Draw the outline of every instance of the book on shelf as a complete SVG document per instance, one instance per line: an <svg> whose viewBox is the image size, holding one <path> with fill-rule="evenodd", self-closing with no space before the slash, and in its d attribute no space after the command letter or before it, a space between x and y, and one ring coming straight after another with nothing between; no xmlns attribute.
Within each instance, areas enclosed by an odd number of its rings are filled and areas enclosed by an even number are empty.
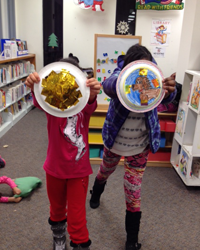
<svg viewBox="0 0 200 250"><path fill-rule="evenodd" d="M2 126L3 122L3 117L1 111L0 113L0 128Z"/></svg>
<svg viewBox="0 0 200 250"><path fill-rule="evenodd" d="M0 89L0 109L4 108L6 105L6 95L4 90L2 89Z"/></svg>

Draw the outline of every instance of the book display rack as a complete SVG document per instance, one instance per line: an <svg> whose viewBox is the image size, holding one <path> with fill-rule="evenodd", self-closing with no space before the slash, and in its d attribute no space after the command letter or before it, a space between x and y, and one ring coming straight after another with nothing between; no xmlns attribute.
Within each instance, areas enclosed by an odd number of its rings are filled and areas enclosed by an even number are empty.
<svg viewBox="0 0 200 250"><path fill-rule="evenodd" d="M188 186L200 186L200 122L200 71L186 70L183 83L183 88L181 98L177 115L176 126L173 141L172 147L171 162L174 168L184 183Z"/></svg>

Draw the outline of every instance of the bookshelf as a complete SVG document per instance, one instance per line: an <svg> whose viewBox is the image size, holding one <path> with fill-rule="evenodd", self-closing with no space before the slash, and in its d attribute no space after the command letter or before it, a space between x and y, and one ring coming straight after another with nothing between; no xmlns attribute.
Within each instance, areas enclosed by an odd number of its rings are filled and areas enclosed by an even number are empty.
<svg viewBox="0 0 200 250"><path fill-rule="evenodd" d="M146 166L165 167L172 167L170 160L172 146L172 142L175 128L176 113L158 113L161 129L161 133L164 141L159 150L155 155L150 153L148 162ZM90 119L89 130L89 136L90 156L90 160L91 164L100 164L102 159L101 160L102 155L103 143L101 132L107 111L109 105L103 104L99 104L97 108L93 114ZM122 158L119 165L123 165L124 160Z"/></svg>
<svg viewBox="0 0 200 250"><path fill-rule="evenodd" d="M184 183L188 186L200 186L200 128L199 130L200 124L200 71L190 70L186 70L184 76L181 99L179 105L177 116L176 125L173 141L172 147L171 162L174 168Z"/></svg>
<svg viewBox="0 0 200 250"><path fill-rule="evenodd" d="M28 54L28 55L15 58L8 59L0 58L0 138L6 133L21 119L32 109L33 105L31 91L24 83L26 78L29 74L35 70L36 65L35 54Z"/></svg>

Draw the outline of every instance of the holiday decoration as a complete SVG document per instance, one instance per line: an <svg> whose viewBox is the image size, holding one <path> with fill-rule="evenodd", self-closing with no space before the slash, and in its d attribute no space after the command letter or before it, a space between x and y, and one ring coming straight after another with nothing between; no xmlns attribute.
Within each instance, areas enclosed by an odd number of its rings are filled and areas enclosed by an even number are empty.
<svg viewBox="0 0 200 250"><path fill-rule="evenodd" d="M75 4L79 6L80 8L84 9L88 9L92 8L92 11L104 11L104 9L102 7L103 1L101 0L73 0Z"/></svg>
<svg viewBox="0 0 200 250"><path fill-rule="evenodd" d="M148 9L157 10L182 10L184 7L184 0L136 0L136 9L141 10L150 10Z"/></svg>
<svg viewBox="0 0 200 250"><path fill-rule="evenodd" d="M49 41L48 46L54 48L54 47L58 47L57 38L57 37L53 32L49 37Z"/></svg>
<svg viewBox="0 0 200 250"><path fill-rule="evenodd" d="M117 25L117 29L120 34L125 34L129 31L129 27L128 23L124 21L120 21Z"/></svg>

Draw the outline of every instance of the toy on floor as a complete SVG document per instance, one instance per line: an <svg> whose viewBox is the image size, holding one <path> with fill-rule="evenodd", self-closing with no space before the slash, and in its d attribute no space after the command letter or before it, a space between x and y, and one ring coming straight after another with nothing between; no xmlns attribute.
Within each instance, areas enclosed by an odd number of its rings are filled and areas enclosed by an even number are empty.
<svg viewBox="0 0 200 250"><path fill-rule="evenodd" d="M39 178L35 177L25 177L17 178L13 180L10 178L6 176L1 176L0 179L0 184L8 184L11 188L13 191L14 196L11 197L7 197L3 196L0 192L0 203L16 202L17 203L21 201L21 199L26 197L35 189L40 186L41 186L42 182ZM0 165L2 169L5 165L5 160L3 160L0 156Z"/></svg>

